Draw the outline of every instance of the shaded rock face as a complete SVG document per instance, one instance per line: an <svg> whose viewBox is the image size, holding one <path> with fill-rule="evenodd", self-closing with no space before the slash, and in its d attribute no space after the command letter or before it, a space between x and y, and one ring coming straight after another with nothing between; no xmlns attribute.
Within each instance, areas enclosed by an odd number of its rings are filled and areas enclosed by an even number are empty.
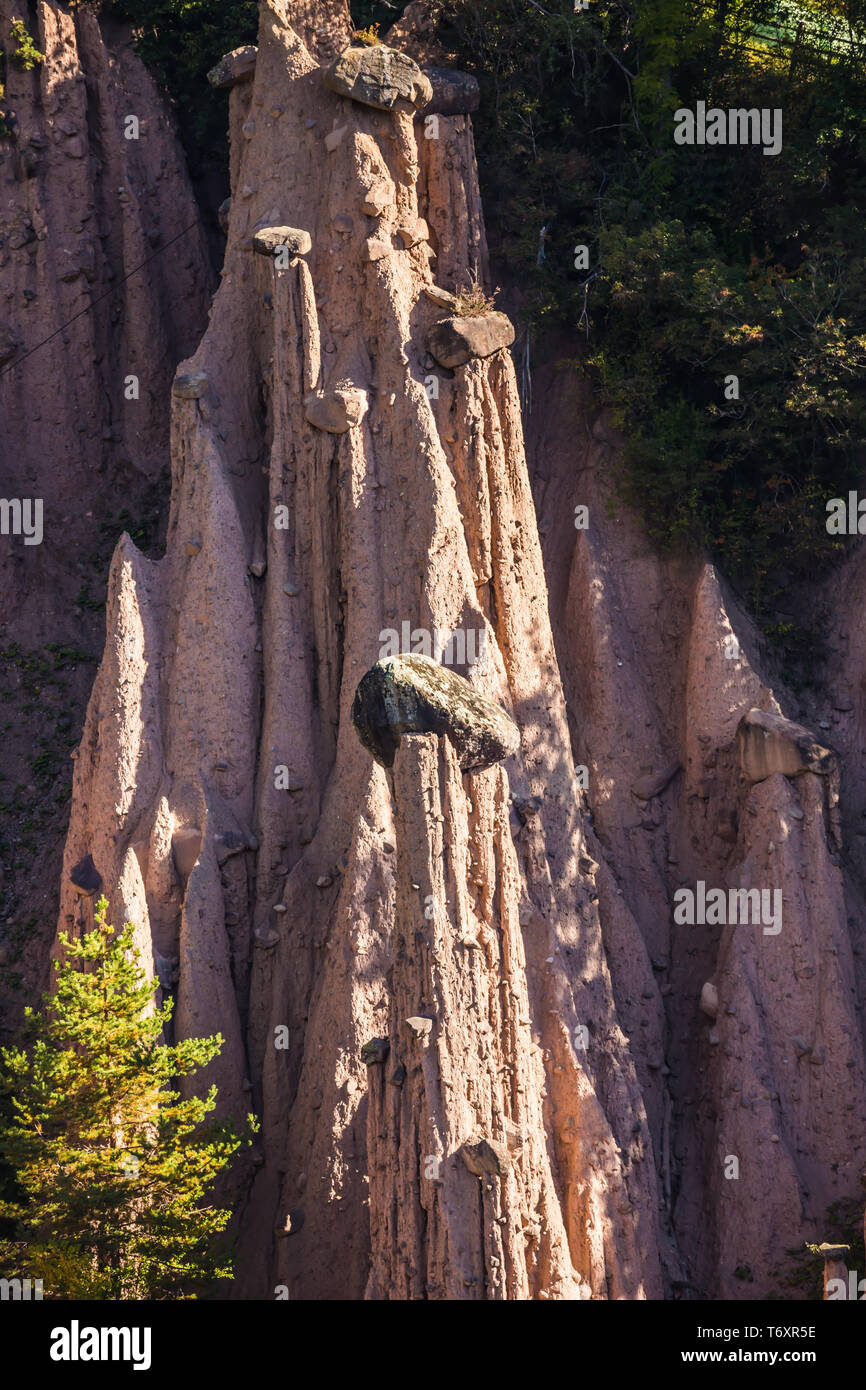
<svg viewBox="0 0 866 1390"><path fill-rule="evenodd" d="M454 368L465 364L473 358L486 358L503 348L510 346L514 339L514 328L505 314L498 312L492 312L481 315L457 316L440 321L431 328L428 337L428 349L439 364L447 368Z"/></svg>
<svg viewBox="0 0 866 1390"><path fill-rule="evenodd" d="M425 107L432 99L434 87L412 58L382 44L374 46L351 47L344 51L324 75L325 84L337 94L378 109L391 111L400 100L417 107Z"/></svg>
<svg viewBox="0 0 866 1390"><path fill-rule="evenodd" d="M778 772L792 778L809 771L824 777L836 770L838 760L832 751L822 746L806 728L780 716L760 709L754 709L744 715L737 729L737 745L742 773L750 783L758 783Z"/></svg>
<svg viewBox="0 0 866 1390"><path fill-rule="evenodd" d="M103 883L101 876L95 866L91 856L87 855L71 868L69 875L70 881L78 892L87 896L94 896L101 890Z"/></svg>
<svg viewBox="0 0 866 1390"><path fill-rule="evenodd" d="M221 1032L226 1044L200 1081L218 1083L220 1109L241 1116L252 1103L261 1117L260 1151L239 1167L237 1294L269 1298L279 1283L297 1297L639 1298L663 1293L656 1158L633 1059L614 1004L583 815L550 627L512 363L506 351L476 359L428 393L427 333L441 311L425 294L434 250L437 284L451 293L488 263L469 123L465 115L439 116L439 138L427 140L410 101L385 110L339 96L322 82L323 68L351 42L351 19L345 6L263 4L254 78L230 89L232 195L225 265L205 335L179 375L207 374L202 397L172 400L172 503L164 558L153 564L126 538L112 560L105 649L76 766L66 862L94 854L118 917L131 917L146 955L177 959L176 1036ZM454 739L423 731L402 736L389 775L360 743L350 717L358 684L404 619L414 629L484 634L486 657L471 686L518 731L502 733L509 762L465 773ZM315 427L307 403L348 384L367 395L367 414L342 434ZM305 227L313 248L285 270L250 249L256 227ZM506 1172L469 1173L459 1150L481 1139L510 1153ZM392 253L371 261L363 199L385 188L375 235ZM180 865L172 842L184 828L202 832L196 860ZM70 886L61 903L61 927L81 912ZM405 1020L432 1019L419 1036ZM509 798L529 809L522 825Z"/></svg>
<svg viewBox="0 0 866 1390"><path fill-rule="evenodd" d="M59 926L81 930L93 912L70 878L88 855L159 979L176 990L177 1037L220 1031L226 1046L208 1070L224 1111L261 1115L260 1150L237 1172L237 1295L268 1298L283 1284L294 1298L555 1299L762 1296L776 1289L785 1250L821 1238L829 1205L854 1193L866 1159L864 780L860 771L866 713L866 631L839 616L862 608L866 560L846 568L827 628L826 709L770 685L768 652L710 565L657 557L633 517L608 508L607 464L619 443L565 373L536 372L527 470L514 372L507 350L471 356L428 394L427 335L469 272L487 261L469 120L444 114L431 141L405 102L385 112L328 91L321 74L352 38L345 6L264 4L255 76L231 88L232 188L225 270L202 341L178 377L207 379L202 393L170 400L173 361L161 381L172 415L172 504L164 559L153 564L125 536L112 562L104 651L77 760ZM358 685L401 620L423 630L483 629L489 654L471 687L518 730L507 760L466 772L448 727L402 731L387 773L351 726ZM830 723L839 769L777 767L754 784L742 773L737 728L752 711L782 717L781 704L806 727ZM700 880L712 887L782 894L781 927L674 923L673 893ZM283 269L251 249L257 227L308 228L309 258ZM363 394L367 409L338 432L308 413L351 390ZM588 503L591 527L576 533L571 513Z"/></svg>
<svg viewBox="0 0 866 1390"><path fill-rule="evenodd" d="M428 68L424 68L424 74L430 82L432 89L432 95L428 104L424 109L425 113L434 113L450 115L469 114L477 110L480 104L480 89L477 79L471 74L447 68Z"/></svg>
<svg viewBox="0 0 866 1390"><path fill-rule="evenodd" d="M404 733L433 733L447 736L454 745L462 771L482 770L517 752L520 737L517 728L499 707L478 693L465 678L420 654L388 658L378 663L361 679L352 705L351 718L362 744L380 764L390 768Z"/></svg>
<svg viewBox="0 0 866 1390"><path fill-rule="evenodd" d="M661 794L680 770L679 762L673 762L659 772L639 778L632 784L632 791L640 800L649 801Z"/></svg>
<svg viewBox="0 0 866 1390"><path fill-rule="evenodd" d="M773 655L713 568L697 560L659 558L635 517L611 506L610 462L622 443L570 372L545 368L534 374L528 444L555 635L577 761L586 767L594 818L586 841L594 861L604 944L622 1026L631 1039L659 1172L658 1231L673 1238L665 1250L667 1276L680 1297L736 1299L790 1295L788 1250L826 1238L829 1206L842 1198L863 1201L856 1181L866 1155L866 1074L862 1009L866 998L866 835L863 830L866 793L861 756L866 718L866 632L849 617L862 609L866 570L862 554L811 599L829 650L815 669L816 690L797 695L772 677ZM769 936L756 923L676 925L671 911L675 892L700 880L709 888L781 893L781 931ZM741 769L737 728L759 712L796 757L752 785ZM789 741L790 720L827 733L840 758L838 774ZM588 507L589 528L576 532L572 519L576 505ZM725 1173L726 1155L739 1160L736 1182Z"/></svg>
<svg viewBox="0 0 866 1390"><path fill-rule="evenodd" d="M33 941L23 957L24 984L9 1007L40 992L56 911L72 745L79 736L95 667L105 639L104 583L112 548L124 526L141 527L158 544L160 506L167 501L171 386L177 362L192 350L206 324L213 276L192 190L168 108L133 50L130 29L90 5L71 8L42 0L28 9L0 0L0 40L8 55L10 19L23 17L46 61L27 73L6 62L3 107L9 114L13 135L0 139L0 410L0 466L3 498L42 499L42 543L26 546L20 536L0 536L0 647L18 644L25 660L54 666L51 644L82 655L59 672L58 703L40 699L30 714L19 707L0 745L0 768L10 785L34 783L29 763L40 736L50 735L62 770L53 784L33 785L30 806L42 821L38 850L19 867L6 863L0 916L13 926L34 916L45 933L41 951ZM0 682L16 696L17 670L0 665ZM72 720L69 735L53 728L61 713ZM0 809L0 838L15 833ZM138 122L138 138L126 138L130 113Z"/></svg>

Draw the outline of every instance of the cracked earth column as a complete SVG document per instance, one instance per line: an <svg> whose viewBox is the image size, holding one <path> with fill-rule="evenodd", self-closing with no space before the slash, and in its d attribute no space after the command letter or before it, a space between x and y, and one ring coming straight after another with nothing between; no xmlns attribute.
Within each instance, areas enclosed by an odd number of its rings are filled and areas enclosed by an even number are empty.
<svg viewBox="0 0 866 1390"><path fill-rule="evenodd" d="M540 1113L541 1056L531 1037L522 940L517 915L519 874L509 829L508 785L501 766L464 778L451 740L427 733L404 734L393 761L397 846L397 900L391 980L390 1053L368 1067L372 1262L366 1297L378 1299L473 1299L579 1298L590 1294L572 1268L559 1206L555 1197Z"/></svg>

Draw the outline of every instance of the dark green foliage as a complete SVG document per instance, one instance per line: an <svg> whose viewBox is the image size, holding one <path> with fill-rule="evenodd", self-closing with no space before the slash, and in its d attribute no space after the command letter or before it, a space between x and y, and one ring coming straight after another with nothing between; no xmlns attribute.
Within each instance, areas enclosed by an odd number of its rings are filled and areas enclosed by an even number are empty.
<svg viewBox="0 0 866 1390"><path fill-rule="evenodd" d="M625 498L639 502L660 545L706 547L740 586L770 630L794 651L796 627L773 609L780 585L832 563L849 542L826 534L826 502L862 480L866 393L866 223L860 210L866 188L866 61L866 0L819 0L797 5L771 0L590 0L589 10L574 12L572 0L439 0L438 34L453 62L477 73L484 99L474 122L489 233L501 279L522 287L536 356L565 329L584 343L584 361L625 436L626 456L620 487ZM256 38L256 6L249 0L115 0L112 8L136 26L140 53L172 97L194 174L225 168L225 94L210 90L205 73L225 51ZM719 106L783 108L784 150L770 158L758 147L686 147L673 144L673 113L700 100ZM355 0L351 17L359 29L378 24L383 35L405 6L385 0ZM740 400L725 399L725 377L738 376ZM589 249L589 270L575 268L575 246ZM99 603L83 590L81 604Z"/></svg>
<svg viewBox="0 0 866 1390"><path fill-rule="evenodd" d="M231 1277L231 1263L216 1239L226 1226L231 1211L210 1206L206 1198L215 1180L230 1164L243 1141L230 1123L204 1123L217 1102L215 1086L200 1098L181 1094L173 1083L196 1072L217 1057L223 1041L219 1035L167 1045L160 1039L172 1012L171 1001L153 1010L154 985L145 978L129 922L118 935L107 919L107 901L97 903L95 930L78 939L59 938L67 959L55 962L56 984L39 1014L26 1010L28 1045L0 1050L0 1238L0 1255L6 1277L43 1278L48 1297L114 1299L191 1297L212 1279ZM252 1115L246 1130L256 1132Z"/></svg>
<svg viewBox="0 0 866 1390"><path fill-rule="evenodd" d="M771 572L782 563L793 579L833 560L845 544L826 533L826 499L844 494L862 475L862 444L866 415L866 226L860 209L866 189L866 44L853 45L829 3L799 7L817 21L812 28L779 19L785 9L768 0L622 0L591 0L589 11L574 13L571 0L444 0L445 34L460 61L477 72L485 97L475 124L490 238L512 282L529 286L527 306L536 327L581 329L587 362L625 435L624 493L640 504L661 544L706 546L765 614L774 595ZM777 157L765 156L760 147L685 147L673 143L673 112L700 100L719 106L783 108L784 147ZM857 32L866 33L866 4L856 0L843 8ZM739 376L740 400L724 399L725 376ZM574 269L574 247L589 247L589 270Z"/></svg>
<svg viewBox="0 0 866 1390"><path fill-rule="evenodd" d="M356 33L378 26L378 38L382 41L389 27L399 19L405 7L405 1L394 3L389 0L351 0L350 9Z"/></svg>
<svg viewBox="0 0 866 1390"><path fill-rule="evenodd" d="M200 176L224 171L227 165L227 92L214 90L207 82L207 73L227 51L257 40L258 10L255 0L111 0L111 12L129 21L136 31L136 48L156 80L168 93L174 106L179 132L194 173Z"/></svg>
<svg viewBox="0 0 866 1390"><path fill-rule="evenodd" d="M26 649L12 641L0 647L0 706L15 718L3 721L4 762L9 778L0 777L0 850L4 871L0 900L0 917L7 917L6 940L14 937L19 928L10 919L22 887L28 882L33 858L42 844L60 831L71 791L72 765L69 754L78 741L79 729L71 714L91 681L96 657L71 645L50 644L43 649Z"/></svg>

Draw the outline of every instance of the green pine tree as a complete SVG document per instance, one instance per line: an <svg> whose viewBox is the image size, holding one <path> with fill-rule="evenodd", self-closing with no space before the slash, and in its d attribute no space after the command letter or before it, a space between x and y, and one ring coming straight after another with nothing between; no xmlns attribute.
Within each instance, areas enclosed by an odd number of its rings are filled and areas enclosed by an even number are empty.
<svg viewBox="0 0 866 1390"><path fill-rule="evenodd" d="M54 962L56 990L44 998L41 1014L28 1009L26 1047L0 1049L0 1165L15 1176L0 1192L0 1271L5 1277L42 1278L46 1297L108 1299L192 1297L211 1280L232 1277L231 1261L217 1240L232 1213L205 1203L207 1192L257 1126L248 1115L246 1136L238 1135L232 1123L202 1125L215 1106L216 1086L203 1098L183 1099L171 1083L207 1065L222 1049L221 1035L166 1045L161 1039L172 1010L171 1000L154 1009L154 985L146 979L128 922L118 936L107 920L108 903L103 897L97 904L95 929L78 940L60 937L68 959Z"/></svg>

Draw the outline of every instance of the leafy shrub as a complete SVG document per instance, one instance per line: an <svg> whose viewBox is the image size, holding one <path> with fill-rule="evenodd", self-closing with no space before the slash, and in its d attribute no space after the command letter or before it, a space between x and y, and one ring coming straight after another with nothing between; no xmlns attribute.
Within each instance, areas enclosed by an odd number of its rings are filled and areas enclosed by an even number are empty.
<svg viewBox="0 0 866 1390"><path fill-rule="evenodd" d="M29 71L41 64L44 60L44 55L37 49L34 41L23 21L15 19L10 24L10 39L16 46L10 54L10 62L21 71Z"/></svg>
<svg viewBox="0 0 866 1390"><path fill-rule="evenodd" d="M353 34L353 40L357 43L367 46L376 46L381 45L382 41L378 32L380 25L377 23L371 23L365 27L354 31Z"/></svg>

